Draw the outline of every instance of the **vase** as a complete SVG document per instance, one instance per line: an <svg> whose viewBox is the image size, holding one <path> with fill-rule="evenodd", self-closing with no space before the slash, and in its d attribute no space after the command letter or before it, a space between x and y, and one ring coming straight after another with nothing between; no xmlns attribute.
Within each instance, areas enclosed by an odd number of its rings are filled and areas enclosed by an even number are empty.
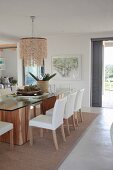
<svg viewBox="0 0 113 170"><path fill-rule="evenodd" d="M16 86L18 85L12 85L11 87L12 93L16 93L18 87Z"/></svg>
<svg viewBox="0 0 113 170"><path fill-rule="evenodd" d="M42 80L38 81L38 86L43 92L47 93L49 90L49 81L45 81Z"/></svg>

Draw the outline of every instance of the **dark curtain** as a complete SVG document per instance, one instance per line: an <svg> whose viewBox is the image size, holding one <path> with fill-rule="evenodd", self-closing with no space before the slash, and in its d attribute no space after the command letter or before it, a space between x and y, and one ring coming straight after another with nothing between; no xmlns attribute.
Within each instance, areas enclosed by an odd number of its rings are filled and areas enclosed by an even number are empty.
<svg viewBox="0 0 113 170"><path fill-rule="evenodd" d="M92 57L92 79L91 88L92 86L91 91L91 106L94 107L101 107L102 105L102 62L103 62L102 60L103 56L102 58L103 52L103 41L101 40L97 40L99 41L91 41L91 45Z"/></svg>

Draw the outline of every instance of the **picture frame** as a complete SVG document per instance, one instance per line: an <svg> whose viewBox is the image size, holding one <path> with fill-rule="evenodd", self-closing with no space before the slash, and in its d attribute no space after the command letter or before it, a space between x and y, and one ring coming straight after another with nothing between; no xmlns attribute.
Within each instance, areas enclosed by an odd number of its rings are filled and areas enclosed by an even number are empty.
<svg viewBox="0 0 113 170"><path fill-rule="evenodd" d="M0 70L5 70L5 59L4 58L0 58Z"/></svg>
<svg viewBox="0 0 113 170"><path fill-rule="evenodd" d="M81 55L79 55L73 54L75 55L69 54L65 54L67 55L60 55L52 56L52 73L57 73L54 79L57 80L81 80Z"/></svg>

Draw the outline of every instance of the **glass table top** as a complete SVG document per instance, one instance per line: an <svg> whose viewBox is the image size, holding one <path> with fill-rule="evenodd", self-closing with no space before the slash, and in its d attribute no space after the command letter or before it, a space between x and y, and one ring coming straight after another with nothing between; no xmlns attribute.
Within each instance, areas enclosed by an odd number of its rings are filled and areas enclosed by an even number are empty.
<svg viewBox="0 0 113 170"><path fill-rule="evenodd" d="M27 106L30 105L41 102L43 100L47 98L49 98L56 95L47 93L39 96L14 96L12 95L0 96L0 110L3 111L13 111Z"/></svg>

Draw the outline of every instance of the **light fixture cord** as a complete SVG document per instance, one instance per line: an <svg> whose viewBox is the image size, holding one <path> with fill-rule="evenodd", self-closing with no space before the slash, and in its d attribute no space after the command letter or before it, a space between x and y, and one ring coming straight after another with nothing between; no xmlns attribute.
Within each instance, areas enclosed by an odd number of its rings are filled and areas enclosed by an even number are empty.
<svg viewBox="0 0 113 170"><path fill-rule="evenodd" d="M31 44L31 65L34 65L33 58L34 54L33 45L33 41ZM32 21L32 39L34 36L34 22L35 16L30 16L30 17Z"/></svg>
<svg viewBox="0 0 113 170"><path fill-rule="evenodd" d="M35 16L30 16L32 21L32 38L34 35L34 22Z"/></svg>

